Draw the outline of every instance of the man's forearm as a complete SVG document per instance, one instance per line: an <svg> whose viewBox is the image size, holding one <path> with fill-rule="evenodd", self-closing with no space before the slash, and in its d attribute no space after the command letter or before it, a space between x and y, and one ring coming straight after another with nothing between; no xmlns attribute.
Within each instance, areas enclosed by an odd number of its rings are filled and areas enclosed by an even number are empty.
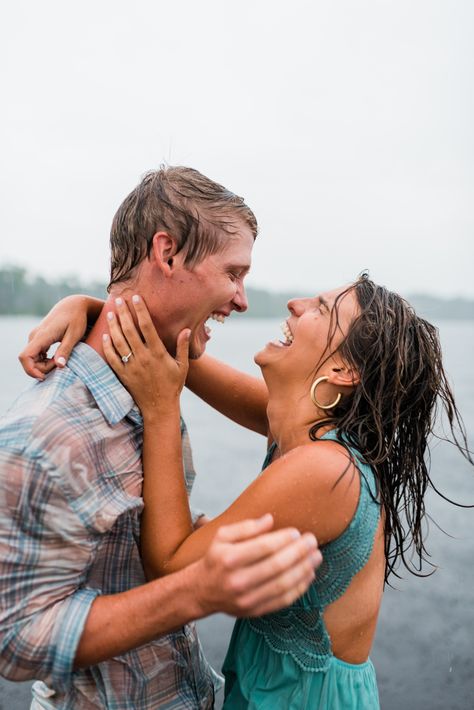
<svg viewBox="0 0 474 710"><path fill-rule="evenodd" d="M91 607L77 650L74 667L78 668L91 666L140 646L183 625L191 620L202 617L204 613L196 594L196 565L192 565L165 578L153 581L128 591L112 595L106 595L96 598Z"/></svg>

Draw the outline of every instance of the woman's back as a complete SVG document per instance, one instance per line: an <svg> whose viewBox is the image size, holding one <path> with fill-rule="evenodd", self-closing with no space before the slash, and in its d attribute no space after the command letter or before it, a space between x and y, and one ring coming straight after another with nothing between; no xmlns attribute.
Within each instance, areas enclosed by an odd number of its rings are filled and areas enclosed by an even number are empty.
<svg viewBox="0 0 474 710"><path fill-rule="evenodd" d="M348 663L355 664L362 663L368 658L373 641L382 598L384 584L385 564L383 522L383 516L381 516L375 533L373 548L369 559L365 565L353 578L346 592L338 599L324 609L324 622L329 635L334 656Z"/></svg>
<svg viewBox="0 0 474 710"><path fill-rule="evenodd" d="M360 482L358 500L352 519L337 538L321 546L323 561L315 580L307 592L291 606L279 612L254 619L238 620L224 666L226 678L226 708L305 707L306 698L310 698L315 707L355 707L363 697L364 708L378 708L378 697L373 666L367 658L375 628L383 586L385 564L382 526L374 474L368 465L361 461L358 453L351 448L350 453L357 462ZM336 439L336 432L328 432L322 439ZM275 447L269 450L265 465L270 463ZM343 704L338 699L342 694L346 699ZM344 475L352 475L348 469Z"/></svg>

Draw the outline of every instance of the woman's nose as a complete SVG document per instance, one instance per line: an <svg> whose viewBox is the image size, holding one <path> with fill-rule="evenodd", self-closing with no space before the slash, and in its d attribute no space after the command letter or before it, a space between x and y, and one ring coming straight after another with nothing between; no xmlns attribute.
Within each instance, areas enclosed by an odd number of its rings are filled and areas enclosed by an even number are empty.
<svg viewBox="0 0 474 710"><path fill-rule="evenodd" d="M287 307L291 314L295 316L299 316L304 310L304 300L296 298L294 299L290 299L287 304Z"/></svg>

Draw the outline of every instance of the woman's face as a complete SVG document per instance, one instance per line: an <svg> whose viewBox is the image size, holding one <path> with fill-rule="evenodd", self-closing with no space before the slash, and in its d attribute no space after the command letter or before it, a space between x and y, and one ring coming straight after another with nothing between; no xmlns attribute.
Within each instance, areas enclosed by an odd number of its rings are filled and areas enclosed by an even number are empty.
<svg viewBox="0 0 474 710"><path fill-rule="evenodd" d="M265 370L274 366L279 369L283 367L288 374L292 372L305 376L313 374L315 366L332 352L336 351L348 332L350 325L360 310L354 290L345 286L312 297L295 299L288 302L289 318L282 324L283 340L270 342L255 357L255 362ZM331 316L336 298L346 291L337 304L337 320L335 311ZM331 333L331 339L328 345L328 338Z"/></svg>

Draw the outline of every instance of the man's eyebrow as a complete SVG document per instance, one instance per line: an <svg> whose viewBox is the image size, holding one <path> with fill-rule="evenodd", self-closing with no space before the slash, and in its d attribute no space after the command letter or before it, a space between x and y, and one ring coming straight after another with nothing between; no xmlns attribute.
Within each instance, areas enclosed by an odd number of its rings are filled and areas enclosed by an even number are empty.
<svg viewBox="0 0 474 710"><path fill-rule="evenodd" d="M243 272L247 272L251 269L251 265L247 263L243 264L229 263L228 265L227 263L227 268L232 270L234 271Z"/></svg>

